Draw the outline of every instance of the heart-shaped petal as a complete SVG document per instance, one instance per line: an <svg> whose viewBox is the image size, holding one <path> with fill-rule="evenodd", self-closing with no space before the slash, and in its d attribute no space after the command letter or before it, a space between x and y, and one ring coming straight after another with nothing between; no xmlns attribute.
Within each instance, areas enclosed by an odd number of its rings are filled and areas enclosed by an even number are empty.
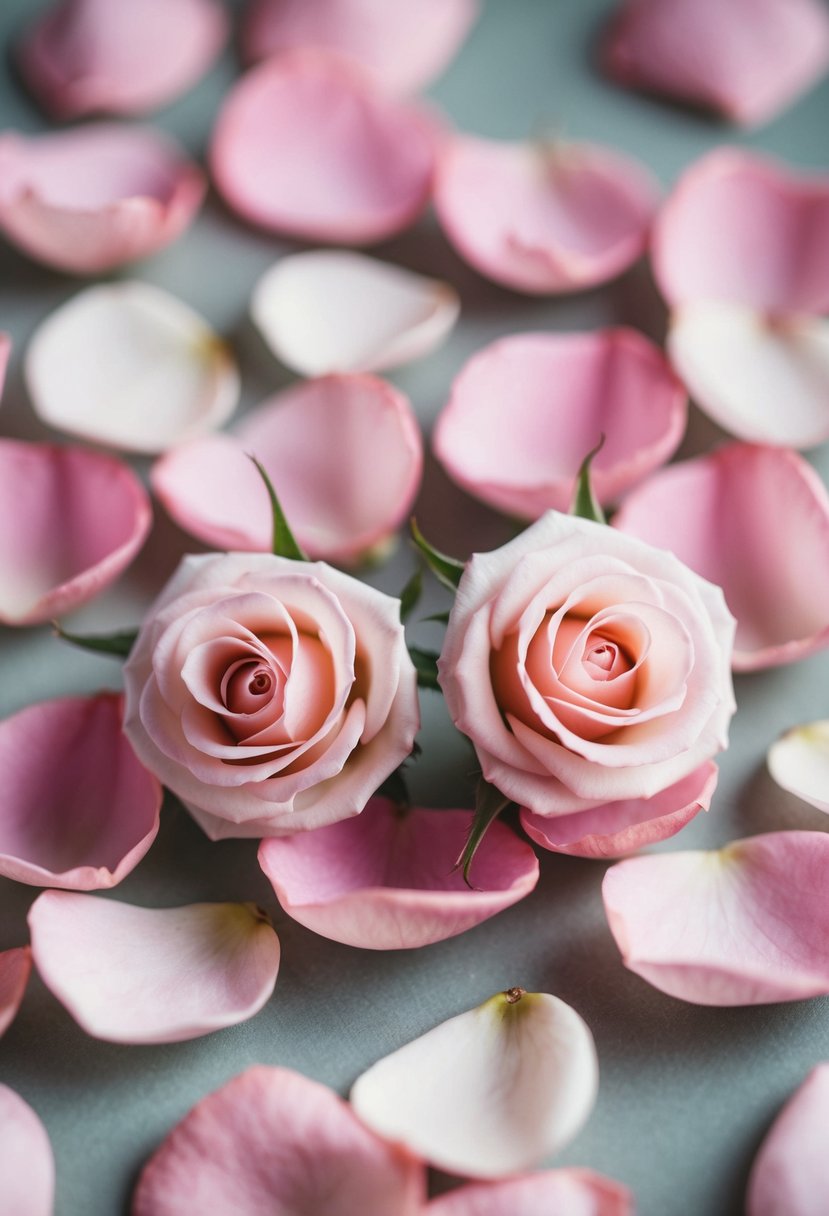
<svg viewBox="0 0 829 1216"><path fill-rule="evenodd" d="M120 1043L170 1043L194 1038L242 1022L258 1012L273 992L280 960L279 941L266 916L252 904L200 904L164 909L138 907L98 897L63 891L46 891L33 903L29 915L33 956L41 978L78 1023L92 1037Z"/></svg>
<svg viewBox="0 0 829 1216"><path fill-rule="evenodd" d="M0 546L0 621L9 625L31 625L55 618L90 600L118 577L140 550L152 524L148 498L140 481L125 464L111 457L82 448L2 439L0 443Z"/></svg>
<svg viewBox="0 0 829 1216"><path fill-rule="evenodd" d="M822 811L829 813L829 721L824 720L793 728L786 732L769 750L767 757L768 768L774 780L784 789Z"/></svg>
<svg viewBox="0 0 829 1216"><path fill-rule="evenodd" d="M430 194L436 136L433 121L413 105L405 105L381 94L359 70L333 56L311 52L297 52L270 59L244 76L226 99L214 132L210 156L214 181L228 204L243 217L269 230L314 240L358 244L380 240L409 226L424 207Z"/></svg>
<svg viewBox="0 0 829 1216"><path fill-rule="evenodd" d="M448 405L438 419L433 440L436 455L452 477L470 493L501 510L525 519L536 519L549 508L567 512L583 458L604 436L605 442L591 464L592 486L600 502L609 503L672 455L681 440L686 425L687 405L685 392L658 348L634 330L620 328L569 334L519 334L500 339L472 357L455 380Z"/></svg>
<svg viewBox="0 0 829 1216"><path fill-rule="evenodd" d="M571 1141L588 1117L596 1098L598 1069L592 1036L586 1024L570 1006L553 996L513 988L496 995L477 1008L450 1019L375 1064L357 1080L349 1096L357 1113L377 1134L405 1145L410 1151L444 1170L472 1177L488 1178L523 1171Z"/></svg>
<svg viewBox="0 0 829 1216"><path fill-rule="evenodd" d="M344 1101L323 1086L285 1068L252 1067L198 1103L168 1136L143 1170L134 1198L132 1216L179 1216L189 1210L203 1216L260 1216L306 1212L337 1216L418 1216L425 1191L423 1166L396 1147L383 1142L362 1125Z"/></svg>
<svg viewBox="0 0 829 1216"><path fill-rule="evenodd" d="M734 443L707 455L660 470L626 499L612 521L614 526L659 548L669 549L704 578L722 587L738 626L732 666L738 670L753 670L792 661L829 644L829 495L814 470L796 453L782 449ZM804 569L809 570L809 581L803 579Z"/></svg>
<svg viewBox="0 0 829 1216"><path fill-rule="evenodd" d="M827 1156L825 1131L829 1121L829 1064L821 1063L813 1070L782 1110L762 1144L754 1163L748 1184L746 1216L822 1216L829 1208L829 1160Z"/></svg>
<svg viewBox="0 0 829 1216"><path fill-rule="evenodd" d="M829 902L826 898L826 876L829 865L829 833L793 831L760 835L733 843L718 851L665 853L617 862L606 874L602 891L609 924L626 966L664 993L697 1004L719 1006L746 1005L801 999L829 993Z"/></svg>
<svg viewBox="0 0 829 1216"><path fill-rule="evenodd" d="M52 1216L55 1186L55 1171L54 1158L48 1135L41 1121L34 1111L16 1092L0 1083L0 1181L3 1210L9 1216Z"/></svg>
<svg viewBox="0 0 829 1216"><path fill-rule="evenodd" d="M634 1216L633 1197L627 1188L611 1179L585 1169L562 1169L542 1172L502 1181L462 1186L434 1200L427 1205L424 1216L541 1216L614 1216Z"/></svg>
<svg viewBox="0 0 829 1216"><path fill-rule="evenodd" d="M48 318L37 331L27 350L25 376L36 413L55 428L127 451L158 452L219 426L233 413L239 398L239 375L230 351L201 316L179 299L146 282L128 281L91 287L77 294Z"/></svg>
<svg viewBox="0 0 829 1216"><path fill-rule="evenodd" d="M0 1036L2 1036L14 1020L23 997L31 970L32 961L30 948L26 946L10 949L0 952Z"/></svg>
<svg viewBox="0 0 829 1216"><path fill-rule="evenodd" d="M171 243L193 221L206 189L203 175L169 136L153 129L111 124L94 124L62 132L31 136L9 133L0 136L0 227L9 239L38 261L78 274L98 273L144 257Z"/></svg>

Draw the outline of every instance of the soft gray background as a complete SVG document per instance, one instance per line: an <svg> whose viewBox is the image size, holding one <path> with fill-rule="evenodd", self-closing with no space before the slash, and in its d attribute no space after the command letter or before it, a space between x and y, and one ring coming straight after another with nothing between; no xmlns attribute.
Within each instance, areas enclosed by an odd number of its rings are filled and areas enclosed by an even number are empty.
<svg viewBox="0 0 829 1216"><path fill-rule="evenodd" d="M591 1166L631 1185L643 1216L723 1216L740 1211L749 1164L777 1109L817 1060L829 1057L829 1004L823 1000L745 1010L698 1008L663 996L624 969L603 919L600 896L603 865L546 855L538 889L520 905L462 937L421 950L374 955L319 939L283 916L257 866L253 841L210 844L182 813L169 809L151 854L115 894L118 899L161 906L203 899L256 899L272 913L283 943L283 963L274 998L252 1022L187 1044L153 1048L121 1048L89 1040L35 978L17 1021L0 1045L0 1079L17 1089L42 1116L57 1154L59 1216L110 1216L125 1211L137 1170L170 1127L203 1095L255 1061L290 1066L343 1092L371 1062L442 1020L513 984L556 993L579 1009L595 1033L603 1073L598 1104L588 1126L557 1163ZM808 168L829 168L829 80L763 131L746 135L672 106L619 91L598 76L591 61L608 0L489 0L471 39L432 95L459 127L498 137L519 137L548 128L607 143L640 156L667 185L687 163L722 140L761 148ZM481 280L456 258L428 217L412 231L378 249L380 255L452 279L463 296L464 316L443 351L394 378L409 393L427 430L445 401L451 379L469 354L500 334L528 329L578 329L625 321L661 338L665 314L643 265L601 290L551 301L522 298ZM828 713L828 655L795 666L736 680L739 707L713 808L666 847L716 846L736 836L784 827L826 829L827 819L773 787L762 766L766 748L781 729ZM267 354L244 319L250 291L261 270L290 245L246 229L212 197L196 225L182 240L132 273L182 295L231 338L243 367L246 408L289 379ZM0 630L0 713L7 714L38 699L118 684L118 664L66 648L45 629ZM0 252L0 325L14 334L15 354L0 418L0 434L45 438L29 409L20 380L20 354L36 322L82 285L3 248ZM160 513L148 549L113 591L75 617L77 627L123 627L135 622L185 550L195 548ZM440 546L460 555L507 539L509 525L463 497L430 464L418 510L424 529ZM450 727L439 695L425 694L424 755L412 773L415 798L436 805L469 805L468 752ZM230 51L206 81L156 119L200 155L236 65ZM25 914L36 890L0 879L0 948L26 941ZM44 123L7 69L0 83L1 125L36 131ZM7 45L40 3L3 0L0 33ZM413 563L406 545L372 581L393 592L401 587ZM716 428L694 413L684 452L700 451L720 437ZM436 626L425 626L419 640L438 644ZM827 477L829 451L810 456Z"/></svg>

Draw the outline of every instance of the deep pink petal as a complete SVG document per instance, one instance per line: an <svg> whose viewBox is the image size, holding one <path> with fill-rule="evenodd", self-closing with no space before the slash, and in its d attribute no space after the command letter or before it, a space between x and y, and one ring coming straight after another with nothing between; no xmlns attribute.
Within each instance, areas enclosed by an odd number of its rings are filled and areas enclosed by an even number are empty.
<svg viewBox="0 0 829 1216"><path fill-rule="evenodd" d="M580 334L522 334L500 339L472 357L454 382L448 405L439 417L434 434L434 451L451 476L471 493L503 511L523 518L536 519L547 509L568 510L581 461L604 435L605 443L594 459L591 470L593 488L601 502L609 503L672 455L686 427L686 393L659 350L636 331L618 328Z"/></svg>
<svg viewBox="0 0 829 1216"><path fill-rule="evenodd" d="M829 644L829 495L813 468L796 453L782 449L736 443L658 472L626 499L613 520L614 526L659 548L669 549L700 575L723 588L729 608L738 619L733 665L736 670L752 670L792 661Z"/></svg>
<svg viewBox="0 0 829 1216"><path fill-rule="evenodd" d="M0 1083L0 1193L3 1212L11 1216L52 1216L55 1186L55 1164L49 1137L41 1121L34 1111L16 1092Z"/></svg>
<svg viewBox="0 0 829 1216"><path fill-rule="evenodd" d="M462 1186L430 1202L425 1209L424 1216L542 1216L605 1216L634 1216L633 1198L628 1189L613 1180L588 1170L571 1168L542 1172L489 1183L479 1183Z"/></svg>
<svg viewBox="0 0 829 1216"><path fill-rule="evenodd" d="M0 226L8 238L36 260L72 273L87 274L107 270L146 256L168 245L192 222L206 189L203 175L168 135L152 129L112 124L94 124L57 133L29 136L6 132L0 139Z"/></svg>
<svg viewBox="0 0 829 1216"><path fill-rule="evenodd" d="M134 1198L132 1216L181 1216L182 1211L197 1211L202 1216L264 1216L304 1212L338 1216L418 1216L426 1192L423 1166L394 1145L385 1143L362 1125L345 1102L325 1087L287 1069L256 1066L233 1079L221 1089L200 1101L169 1135L143 1170Z"/></svg>
<svg viewBox="0 0 829 1216"><path fill-rule="evenodd" d="M130 0L126 3L108 0L57 0L28 30L18 52L18 63L26 82L43 107L59 119L73 119L93 113L139 114L170 102L196 82L208 68L226 40L229 22L219 0Z"/></svg>
<svg viewBox="0 0 829 1216"><path fill-rule="evenodd" d="M785 1105L762 1144L754 1163L748 1185L746 1216L823 1216L829 1208L829 1159L827 1155L825 1131L829 1123L829 1064L823 1062L815 1068Z"/></svg>
<svg viewBox="0 0 829 1216"><path fill-rule="evenodd" d="M408 226L422 210L430 193L436 135L433 121L417 109L382 95L361 73L346 62L325 54L297 52L276 57L249 72L235 87L224 104L214 132L210 156L214 180L228 204L247 219L267 229L313 240L358 244L380 240Z"/></svg>
<svg viewBox="0 0 829 1216"><path fill-rule="evenodd" d="M273 992L280 960L280 944L266 916L252 904L200 904L164 909L143 908L98 897L62 891L46 891L33 903L29 915L34 962L42 979L82 1028L93 1037L119 1043L168 1043L194 1038L242 1022L258 1012Z"/></svg>
<svg viewBox="0 0 829 1216"><path fill-rule="evenodd" d="M21 626L43 622L66 613L91 599L118 577L139 551L151 527L151 511L145 490L133 472L124 464L109 456L83 448L1 439L0 444L0 516L5 522L0 531L0 622Z"/></svg>
<svg viewBox="0 0 829 1216"><path fill-rule="evenodd" d="M730 844L720 851L667 853L620 861L607 872L603 887L606 915L626 966L665 993L698 1004L719 1006L746 1005L801 999L829 993L829 902L826 898L826 876L829 863L829 833L790 831L756 836Z"/></svg>
<svg viewBox="0 0 829 1216"><path fill-rule="evenodd" d="M15 1017L23 997L31 970L32 961L30 948L26 946L9 949L0 953L0 1037L4 1034Z"/></svg>
<svg viewBox="0 0 829 1216"><path fill-rule="evenodd" d="M454 867L471 827L472 812L413 808L403 811L387 798L373 798L360 815L316 831L264 840L258 858L284 909L303 925L322 935L347 944L372 949L416 948L463 932L526 896L538 880L538 863L534 854L505 824L493 824L477 852L472 871L473 890Z"/></svg>

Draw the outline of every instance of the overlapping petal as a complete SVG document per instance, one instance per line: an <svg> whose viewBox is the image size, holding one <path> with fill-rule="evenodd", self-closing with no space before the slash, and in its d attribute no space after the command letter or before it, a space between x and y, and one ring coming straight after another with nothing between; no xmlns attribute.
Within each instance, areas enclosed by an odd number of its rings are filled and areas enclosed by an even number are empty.
<svg viewBox="0 0 829 1216"><path fill-rule="evenodd" d="M769 748L767 760L770 773L779 786L822 811L829 813L829 721L823 720L792 728Z"/></svg>
<svg viewBox="0 0 829 1216"><path fill-rule="evenodd" d="M15 1018L27 985L32 963L30 947L26 946L13 948L0 952L0 1037L4 1034Z"/></svg>
<svg viewBox="0 0 829 1216"><path fill-rule="evenodd" d="M125 569L140 549L151 526L151 511L144 487L128 467L112 457L80 448L2 439L0 448L0 622L22 626L39 623L71 611L103 590Z"/></svg>
<svg viewBox="0 0 829 1216"><path fill-rule="evenodd" d="M433 438L435 453L450 475L472 494L509 514L535 520L548 508L567 512L583 457L605 437L591 467L593 489L601 502L609 503L672 455L684 433L687 409L685 392L659 350L635 330L618 328L571 334L521 334L500 339L472 357L455 380L448 404L438 420Z"/></svg>
<svg viewBox="0 0 829 1216"><path fill-rule="evenodd" d="M822 1216L829 1207L829 1159L826 1152L825 1130L829 1121L829 1064L823 1062L815 1068L783 1108L765 1139L755 1160L749 1180L745 1216Z"/></svg>
<svg viewBox="0 0 829 1216"><path fill-rule="evenodd" d="M46 422L60 430L127 451L158 452L220 426L233 412L239 398L239 375L231 353L204 319L184 302L157 287L137 280L93 286L77 294L44 321L31 341L26 355L25 376L36 413Z"/></svg>
<svg viewBox="0 0 829 1216"><path fill-rule="evenodd" d="M423 1166L396 1146L384 1143L361 1124L344 1101L323 1086L287 1069L258 1066L246 1071L197 1104L169 1135L143 1170L134 1198L132 1216L177 1216L184 1211L198 1211L201 1216L264 1216L277 1213L322 1212L329 1216L418 1216L425 1193Z"/></svg>
<svg viewBox="0 0 829 1216"><path fill-rule="evenodd" d="M626 966L663 992L695 1004L720 1006L749 1005L801 999L829 993L829 903L826 899L826 875L829 862L829 833L793 831L760 835L733 843L718 851L669 853L624 860L607 871L603 891L607 919Z"/></svg>
<svg viewBox="0 0 829 1216"><path fill-rule="evenodd" d="M55 1169L54 1158L48 1135L40 1119L32 1108L13 1090L0 1083L0 1177L2 1188L0 1194L5 1212L12 1216L52 1216L55 1187Z"/></svg>
<svg viewBox="0 0 829 1216"><path fill-rule="evenodd" d="M391 235L409 225L424 207L430 194L436 139L435 121L415 106L398 102L378 91L358 69L333 56L315 52L298 52L275 57L249 72L232 90L220 113L213 137L210 156L214 181L228 204L243 217L265 228L307 239L348 244L369 243Z"/></svg>
<svg viewBox="0 0 829 1216"><path fill-rule="evenodd" d="M29 136L8 132L0 137L0 228L10 240L35 259L72 273L85 274L102 272L149 255L174 241L194 219L206 189L203 175L169 136L153 129L101 123L55 133Z"/></svg>
<svg viewBox="0 0 829 1216"><path fill-rule="evenodd" d="M273 992L280 960L279 941L264 913L252 904L200 904L164 909L143 908L98 897L62 891L46 891L34 902L29 913L33 958L42 980L90 1036L119 1043L170 1043L193 1038L242 1022L258 1012Z"/></svg>
<svg viewBox="0 0 829 1216"><path fill-rule="evenodd" d="M546 1216L634 1216L633 1197L627 1188L611 1179L588 1170L571 1168L526 1175L508 1180L462 1186L430 1202L425 1209L425 1216L539 1216L541 1212Z"/></svg>

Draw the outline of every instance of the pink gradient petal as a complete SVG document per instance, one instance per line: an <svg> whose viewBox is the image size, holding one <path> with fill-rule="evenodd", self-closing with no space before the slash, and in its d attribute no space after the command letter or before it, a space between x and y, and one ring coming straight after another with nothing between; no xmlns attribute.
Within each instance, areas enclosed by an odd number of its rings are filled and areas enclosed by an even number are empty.
<svg viewBox="0 0 829 1216"><path fill-rule="evenodd" d="M284 909L300 923L323 936L358 947L383 950L420 947L461 933L523 898L536 886L539 864L533 852L505 825L494 822L477 852L472 871L473 891L454 865L463 848L473 819L471 811L402 809L386 798L373 798L360 815L316 831L262 841L258 858Z"/></svg>
<svg viewBox="0 0 829 1216"><path fill-rule="evenodd" d="M790 830L739 840L716 852L678 852L635 858L617 863L606 874L602 892L609 924L626 966L664 993L697 1004L717 1006L749 1005L802 999L829 993L829 902L826 898L826 876L829 865L829 833Z"/></svg>
<svg viewBox="0 0 829 1216"><path fill-rule="evenodd" d="M753 670L793 661L829 645L829 496L818 475L800 455L783 449L734 443L707 455L671 466L655 474L625 500L613 521L614 527L673 553L700 575L723 588L729 608L738 619L733 665L736 670Z"/></svg>
<svg viewBox="0 0 829 1216"><path fill-rule="evenodd" d="M592 463L592 488L602 503L611 502L671 456L681 440L687 419L687 395L658 348L634 330L620 328L573 334L519 334L500 339L471 357L454 382L448 404L440 416L434 432L434 451L450 476L475 496L507 513L534 520L548 509L568 511L580 464L603 435L606 441Z"/></svg>
<svg viewBox="0 0 829 1216"><path fill-rule="evenodd" d="M18 50L18 65L30 89L48 112L60 119L73 119L94 113L139 114L170 102L194 84L206 71L227 39L229 22L219 0L108 0L57 0L28 30Z"/></svg>
<svg viewBox="0 0 829 1216"><path fill-rule="evenodd" d="M313 240L358 244L377 241L407 227L423 209L430 194L436 136L434 121L415 106L399 103L377 91L368 79L346 62L321 53L299 52L279 56L252 70L234 87L221 110L213 136L210 158L215 183L228 204L246 219L270 230Z"/></svg>
<svg viewBox="0 0 829 1216"><path fill-rule="evenodd" d="M115 886L137 865L152 844L158 831L162 792L160 783L140 764L122 731L123 697L111 692L90 697L66 698L34 704L0 722L0 766L4 775L4 795L0 817L0 875L34 885L86 890Z"/></svg>
<svg viewBox="0 0 829 1216"><path fill-rule="evenodd" d="M57 133L27 136L8 132L0 137L0 227L8 238L31 257L62 270L80 274L98 273L150 255L175 240L193 220L206 190L203 175L169 136L153 129L111 124L94 124Z"/></svg>
<svg viewBox="0 0 829 1216"><path fill-rule="evenodd" d="M426 1192L423 1166L396 1146L384 1143L360 1123L347 1104L327 1088L288 1069L257 1066L246 1071L198 1103L170 1134L144 1168L133 1201L132 1216L179 1216L186 1210L206 1216L277 1216L303 1212L339 1216L418 1216Z"/></svg>
<svg viewBox="0 0 829 1216"><path fill-rule="evenodd" d="M100 897L48 890L36 899L29 913L33 957L41 979L91 1037L119 1043L169 1043L195 1038L249 1019L262 1008L273 991L280 960L280 944L265 914L253 904L207 903L164 909L142 908Z"/></svg>
<svg viewBox="0 0 829 1216"><path fill-rule="evenodd" d="M53 1153L47 1132L37 1114L16 1092L0 1083L0 1189L0 1201L5 1216L52 1216L55 1190L55 1166Z"/></svg>
<svg viewBox="0 0 829 1216"><path fill-rule="evenodd" d="M521 826L536 843L555 852L588 858L603 859L621 857L673 836L702 810L708 810L717 783L718 771L716 764L708 762L680 781L648 799L633 799L609 803L586 810L552 817L544 817L523 808L521 812Z"/></svg>
<svg viewBox="0 0 829 1216"><path fill-rule="evenodd" d="M570 1168L525 1175L503 1181L462 1186L429 1202L423 1216L542 1216L605 1216L634 1216L633 1197L628 1189L615 1181L586 1169Z"/></svg>
<svg viewBox="0 0 829 1216"><path fill-rule="evenodd" d="M380 86L394 92L413 93L423 89L448 66L478 15L478 0L399 0L379 4L374 0L300 0L251 0L244 13L241 35L244 58L251 63L280 52L317 48L337 53L359 64Z"/></svg>
<svg viewBox="0 0 829 1216"><path fill-rule="evenodd" d="M386 540L408 515L419 486L422 469L422 439L408 399L391 385L371 375L334 375L299 384L272 397L257 410L248 413L229 436L216 436L177 448L154 465L151 476L153 489L170 515L182 528L209 544L235 549L270 550L272 523L271 510L264 484L248 455L254 455L266 468L299 542L311 556L352 563Z"/></svg>
<svg viewBox="0 0 829 1216"><path fill-rule="evenodd" d="M745 1216L823 1216L829 1208L829 1159L826 1152L826 1129L829 1124L829 1063L820 1063L810 1074L783 1108L763 1142L755 1160L749 1180Z"/></svg>
<svg viewBox="0 0 829 1216"><path fill-rule="evenodd" d="M672 306L709 302L739 304L774 317L794 313L824 312L829 306L829 174L803 174L782 162L739 148L720 147L698 159L685 170L662 208L654 226L652 245L653 270L660 290Z"/></svg>
<svg viewBox="0 0 829 1216"><path fill-rule="evenodd" d="M771 746L767 755L767 764L772 777L782 788L807 802L819 810L829 813L829 721L823 720L792 728Z"/></svg>
<svg viewBox="0 0 829 1216"><path fill-rule="evenodd" d="M31 949L26 946L10 949L0 952L0 1037L6 1032L16 1015L26 989L32 965Z"/></svg>
<svg viewBox="0 0 829 1216"><path fill-rule="evenodd" d="M139 480L127 466L112 457L81 448L1 439L0 444L0 516L6 523L0 531L0 622L21 626L43 622L68 612L96 596L122 573L140 550L152 524L148 498Z"/></svg>
<svg viewBox="0 0 829 1216"><path fill-rule="evenodd" d="M448 139L439 158L434 200L441 226L457 250L479 273L516 290L533 294L548 294L578 290L612 279L633 263L644 250L659 191L646 169L637 162L606 148L588 144L528 143L502 143L464 136Z"/></svg>

